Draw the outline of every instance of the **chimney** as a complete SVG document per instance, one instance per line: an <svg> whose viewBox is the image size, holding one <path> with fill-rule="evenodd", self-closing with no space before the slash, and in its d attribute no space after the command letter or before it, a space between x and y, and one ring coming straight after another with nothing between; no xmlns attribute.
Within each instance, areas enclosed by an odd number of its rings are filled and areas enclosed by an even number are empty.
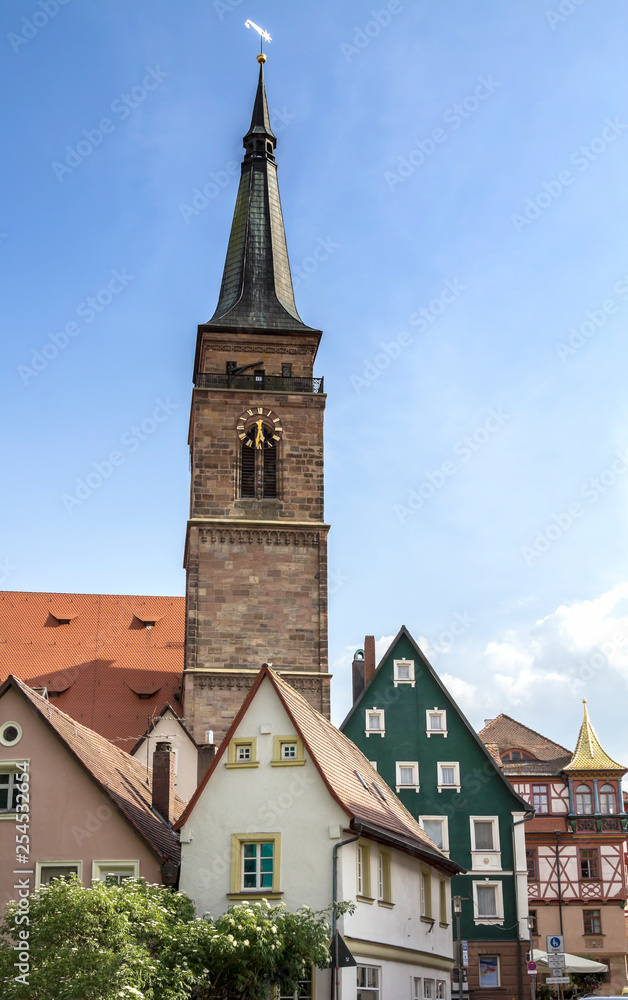
<svg viewBox="0 0 628 1000"><path fill-rule="evenodd" d="M212 743L208 742L197 747L197 787L201 783L216 753L216 746Z"/></svg>
<svg viewBox="0 0 628 1000"><path fill-rule="evenodd" d="M376 664L375 659L375 641L374 636L365 636L364 649L365 658L364 677L365 687L369 683L375 671Z"/></svg>
<svg viewBox="0 0 628 1000"><path fill-rule="evenodd" d="M352 667L352 679L353 703L355 704L365 687L364 678L365 656L363 649L359 649L355 651Z"/></svg>
<svg viewBox="0 0 628 1000"><path fill-rule="evenodd" d="M175 764L171 744L167 742L158 742L153 757L152 806L170 826L174 820L174 776Z"/></svg>

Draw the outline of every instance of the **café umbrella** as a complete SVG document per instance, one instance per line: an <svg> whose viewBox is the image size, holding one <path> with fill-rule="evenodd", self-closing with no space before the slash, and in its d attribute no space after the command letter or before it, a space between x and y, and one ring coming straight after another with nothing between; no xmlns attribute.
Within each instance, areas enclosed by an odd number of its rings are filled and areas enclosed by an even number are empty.
<svg viewBox="0 0 628 1000"><path fill-rule="evenodd" d="M608 971L608 966L603 963L584 958L573 954L565 953L565 963L564 974L583 974L602 973ZM544 973L549 970L547 958L547 953L538 949L534 949L533 954L533 959L540 968L540 971Z"/></svg>

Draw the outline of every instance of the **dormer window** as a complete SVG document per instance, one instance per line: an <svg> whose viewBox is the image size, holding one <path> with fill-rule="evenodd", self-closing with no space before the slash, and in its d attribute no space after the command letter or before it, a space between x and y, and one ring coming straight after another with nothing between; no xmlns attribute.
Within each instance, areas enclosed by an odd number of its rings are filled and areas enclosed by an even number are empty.
<svg viewBox="0 0 628 1000"><path fill-rule="evenodd" d="M415 681L414 660L400 659L393 661L393 681L395 688L400 684L406 684L415 687Z"/></svg>
<svg viewBox="0 0 628 1000"><path fill-rule="evenodd" d="M502 763L518 762L531 760L530 761L537 759L527 751L519 749L515 749L506 752L501 755L501 759Z"/></svg>

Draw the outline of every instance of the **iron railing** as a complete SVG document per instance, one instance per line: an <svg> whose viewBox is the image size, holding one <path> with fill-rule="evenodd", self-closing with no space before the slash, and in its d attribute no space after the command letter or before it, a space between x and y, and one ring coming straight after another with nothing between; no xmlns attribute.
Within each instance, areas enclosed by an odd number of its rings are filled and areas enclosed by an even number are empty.
<svg viewBox="0 0 628 1000"><path fill-rule="evenodd" d="M324 393L324 379L298 376L282 376L278 375L247 373L233 375L228 373L196 373L194 383L196 387L216 389L242 389L260 391L295 393Z"/></svg>

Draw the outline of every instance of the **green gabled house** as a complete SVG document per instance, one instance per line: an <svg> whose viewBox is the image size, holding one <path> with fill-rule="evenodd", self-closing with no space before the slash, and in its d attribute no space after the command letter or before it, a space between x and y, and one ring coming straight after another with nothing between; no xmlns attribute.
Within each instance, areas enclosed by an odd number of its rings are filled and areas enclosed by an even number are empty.
<svg viewBox="0 0 628 1000"><path fill-rule="evenodd" d="M531 808L512 788L500 770L498 755L492 757L406 628L402 627L376 669L374 637L366 637L364 650L357 650L353 664L353 705L340 730L358 746L435 843L468 872L452 879L452 897L461 897L460 940L467 943L468 964L462 993L471 1000L497 998L526 1000L530 995L530 979L525 964L529 948L527 874L524 822L533 815ZM433 920L429 899L418 899L421 920ZM452 988L454 999L460 993L456 975ZM426 994L417 1000L434 1000Z"/></svg>

